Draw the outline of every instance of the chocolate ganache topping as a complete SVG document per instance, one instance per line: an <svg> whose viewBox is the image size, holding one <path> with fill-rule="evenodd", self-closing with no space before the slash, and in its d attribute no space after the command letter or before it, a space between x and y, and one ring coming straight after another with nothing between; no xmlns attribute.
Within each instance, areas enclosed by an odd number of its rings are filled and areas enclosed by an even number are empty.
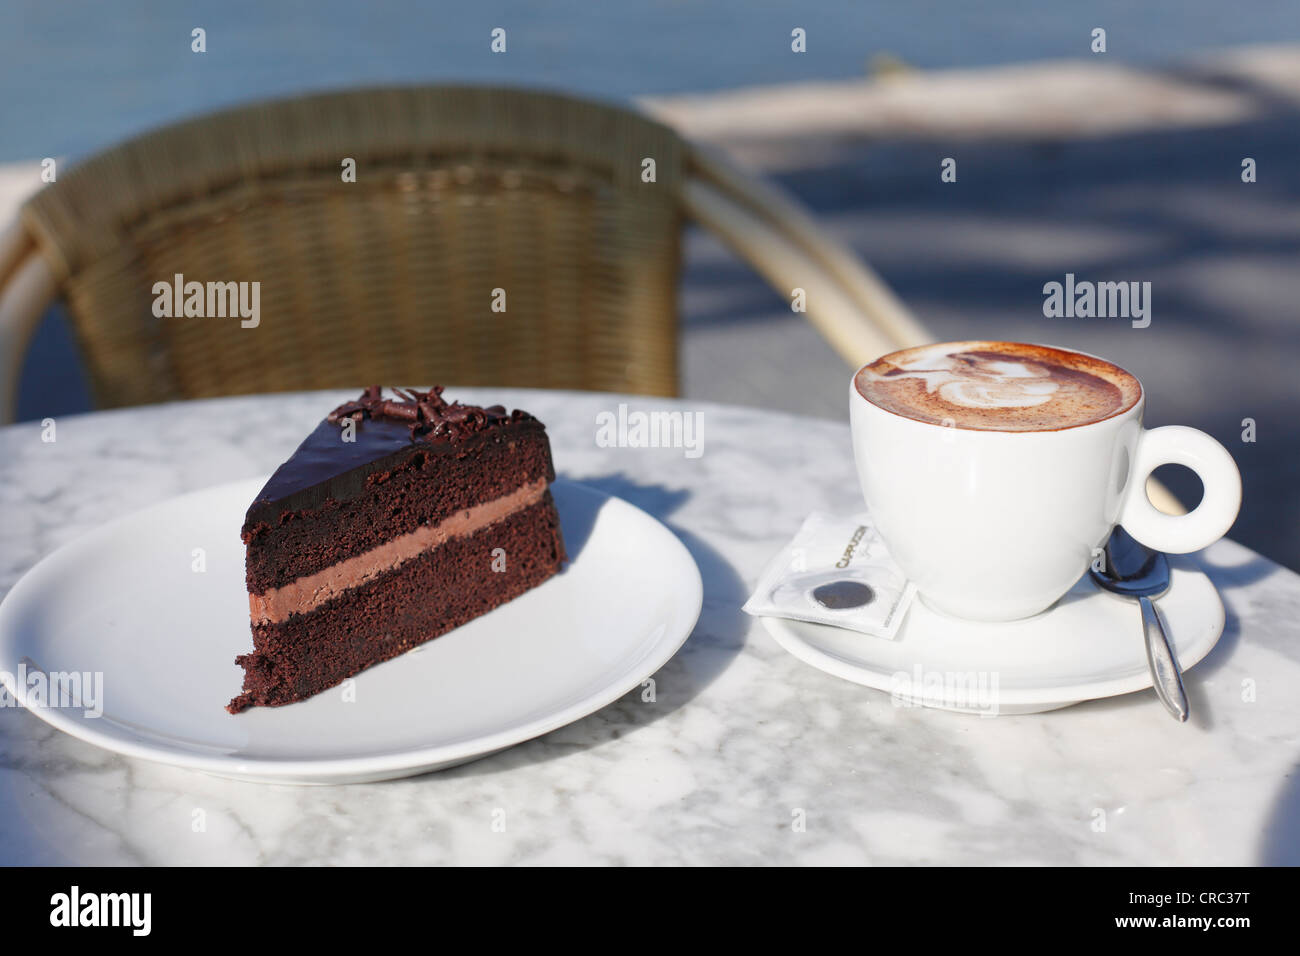
<svg viewBox="0 0 1300 956"><path fill-rule="evenodd" d="M366 492L372 475L399 467L415 453L456 455L472 454L480 444L513 440L513 434L545 429L541 422L522 409L508 413L500 404L485 408L444 401L441 386L425 391L392 388L387 399L379 386L370 386L354 401L345 402L326 416L270 478L246 513L245 533L276 525L285 511L318 508L328 501L348 501ZM342 424L349 419L357 422L354 436L343 436Z"/></svg>
<svg viewBox="0 0 1300 956"><path fill-rule="evenodd" d="M347 418L357 421L364 419L384 420L408 423L412 441L423 437L448 439L457 441L496 425L511 421L518 421L531 417L519 410L508 414L502 405L483 407L446 401L442 398L443 386L435 386L427 391L395 388L390 389L397 398L383 398L381 386L373 385L366 388L358 399L344 403L329 413L326 420L336 423Z"/></svg>

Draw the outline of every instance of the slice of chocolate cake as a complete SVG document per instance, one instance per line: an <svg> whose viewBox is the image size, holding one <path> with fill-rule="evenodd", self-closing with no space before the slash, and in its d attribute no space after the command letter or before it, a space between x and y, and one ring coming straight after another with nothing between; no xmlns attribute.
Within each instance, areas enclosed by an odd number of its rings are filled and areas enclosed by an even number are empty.
<svg viewBox="0 0 1300 956"><path fill-rule="evenodd" d="M548 485L555 477L544 424L525 412L447 403L439 386L428 392L395 389L388 399L373 385L357 400L336 408L277 470L248 509L243 529L254 650L236 659L245 670L243 692L227 706L232 714L257 705L277 706L304 699L471 620L537 586L556 573L565 557L558 516Z"/></svg>

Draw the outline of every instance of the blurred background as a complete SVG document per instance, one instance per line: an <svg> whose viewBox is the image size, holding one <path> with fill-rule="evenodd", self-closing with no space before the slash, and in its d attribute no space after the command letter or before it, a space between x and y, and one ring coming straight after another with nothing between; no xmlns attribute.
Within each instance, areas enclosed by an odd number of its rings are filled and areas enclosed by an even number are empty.
<svg viewBox="0 0 1300 956"><path fill-rule="evenodd" d="M1231 450L1242 468L1246 499L1233 537L1274 559L1300 569L1300 268L1300 2L1175 0L1027 5L1013 0L876 5L843 0L798 5L748 0L509 3L63 2L8 0L0 8L0 216L5 222L40 183L40 159L76 160L161 124L250 100L378 84L448 82L505 83L581 94L647 110L693 141L724 149L736 162L779 183L812 209L822 227L869 262L938 339L982 337L1049 342L1104 355L1136 373L1148 388L1148 424L1189 424L1212 433ZM790 304L717 240L694 229L687 232L680 290L682 395L844 420L850 366ZM19 420L90 410L92 402L68 322L56 306L39 326L21 373L17 412ZM1068 273L1090 280L1152 282L1152 325L1138 330L1122 319L1046 318L1042 286ZM1173 468L1159 475L1188 506L1200 495L1196 478ZM507 29L507 53L490 52L490 31ZM206 29L207 53L191 53L190 32ZM807 52L791 51L791 29L806 30ZM956 159L956 182L941 182L940 163ZM1256 160L1257 182L1242 183L1243 159ZM1095 28L1105 29L1106 52L1093 52ZM1254 441L1242 440L1246 419L1254 421Z"/></svg>

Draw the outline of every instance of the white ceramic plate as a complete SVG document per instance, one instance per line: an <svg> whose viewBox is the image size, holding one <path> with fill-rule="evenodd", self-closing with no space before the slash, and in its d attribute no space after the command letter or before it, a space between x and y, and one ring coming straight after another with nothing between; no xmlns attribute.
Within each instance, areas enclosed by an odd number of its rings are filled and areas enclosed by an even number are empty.
<svg viewBox="0 0 1300 956"><path fill-rule="evenodd" d="M336 687L301 703L229 715L223 707L241 688L242 672L233 659L251 648L240 529L245 510L264 480L225 485L179 497L103 526L48 556L20 580L0 605L0 666L7 689L42 719L71 735L123 754L235 778L284 783L336 783L378 780L422 773L483 756L564 726L618 699L666 664L690 634L701 610L702 581L690 553L664 525L627 502L572 482L558 481L552 486L572 562L561 574L483 617L356 677L352 703ZM28 671L102 673L102 717L42 702L15 680L24 661ZM205 549L206 571L193 571L196 548Z"/></svg>
<svg viewBox="0 0 1300 956"><path fill-rule="evenodd" d="M1134 692L1151 687L1138 602L1101 591L1085 576L1056 606L1033 618L1001 624L962 621L932 610L916 599L893 642L824 625L764 617L767 630L794 656L830 674L890 693L898 701L988 716L1042 712L1088 700ZM1222 603L1210 579L1184 559L1175 560L1170 590L1155 602L1184 672L1208 655L1223 632L1225 617ZM1154 696L1148 705L1159 708Z"/></svg>

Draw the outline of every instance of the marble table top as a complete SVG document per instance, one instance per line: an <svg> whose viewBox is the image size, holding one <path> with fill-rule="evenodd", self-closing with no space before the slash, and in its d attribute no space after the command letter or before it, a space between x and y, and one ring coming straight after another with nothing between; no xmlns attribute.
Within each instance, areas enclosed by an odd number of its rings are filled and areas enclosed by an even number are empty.
<svg viewBox="0 0 1300 956"><path fill-rule="evenodd" d="M332 787L268 786L230 781L118 756L55 731L19 707L0 710L0 864L108 864L1239 864L1300 862L1300 641L1300 577L1229 541L1198 556L1224 597L1228 628L1216 649L1186 677L1193 721L1175 724L1148 691L1037 715L990 719L892 705L888 695L837 679L798 662L740 609L763 565L812 509L847 513L860 507L846 425L724 406L599 394L453 389L449 396L529 408L547 423L559 473L629 500L664 521L684 541L702 570L705 592L703 615L683 649L656 676L656 702L644 703L638 691L579 722L491 757L438 773L386 783ZM171 495L271 471L330 407L351 394L332 393L205 401L64 418L57 421L57 442L41 442L38 422L0 430L0 594L44 555L104 521ZM701 450L598 447L596 416L625 402L632 411L677 410L700 413ZM190 826L198 808L207 816L204 833ZM502 807L510 825L493 827Z"/></svg>

